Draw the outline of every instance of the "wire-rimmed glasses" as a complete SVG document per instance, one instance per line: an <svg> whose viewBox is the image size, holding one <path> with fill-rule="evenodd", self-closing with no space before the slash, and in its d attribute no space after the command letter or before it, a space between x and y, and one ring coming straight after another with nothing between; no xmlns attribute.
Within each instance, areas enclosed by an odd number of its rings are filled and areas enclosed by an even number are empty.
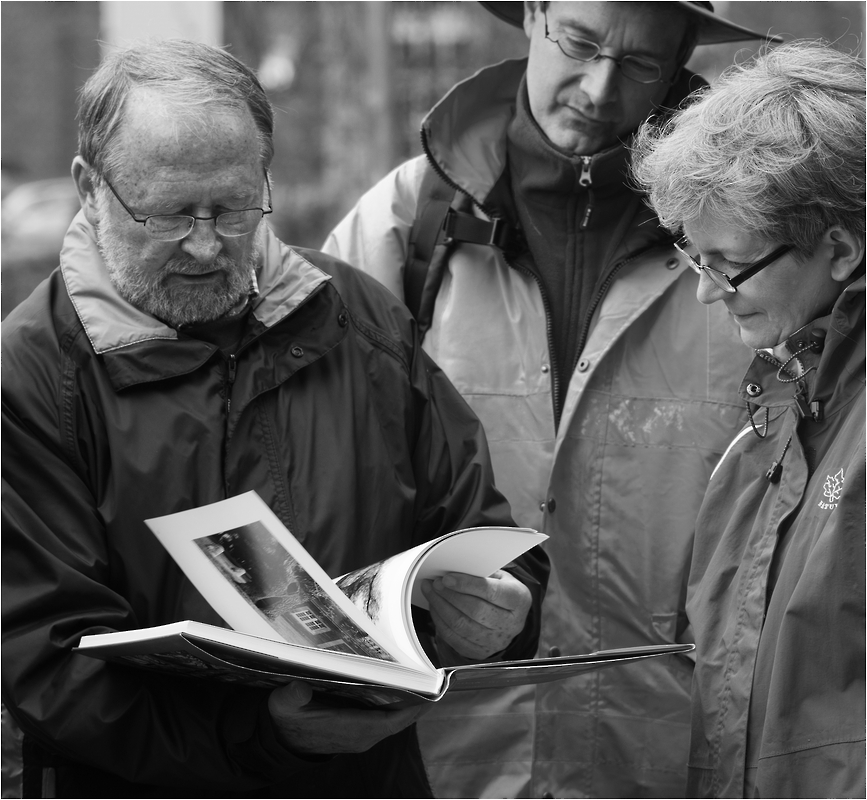
<svg viewBox="0 0 867 800"><path fill-rule="evenodd" d="M547 8L544 12L546 39L556 44L564 55L571 59L583 62L591 62L601 59L608 59L614 61L623 75L630 80L643 84L668 83L662 79L663 66L658 62L636 55L628 54L619 58L603 54L599 45L591 41L565 34L559 39L552 38L549 32L547 16Z"/></svg>
<svg viewBox="0 0 867 800"><path fill-rule="evenodd" d="M792 249L793 245L782 245L760 260L740 271L737 275L730 277L717 269L701 264L698 249L684 236L674 244L677 250L683 254L689 266L699 275L703 272L720 288L729 293L735 293L738 286L781 257Z"/></svg>
<svg viewBox="0 0 867 800"><path fill-rule="evenodd" d="M205 217L183 214L165 215L161 214L151 215L141 218L133 212L120 196L105 176L101 177L122 206L134 221L145 226L145 230L151 238L161 241L178 241L189 235L197 220L214 220L216 233L223 237L239 237L253 232L259 224L264 215L272 213L271 190L269 178L265 171L265 177L268 194L268 208L249 208L223 212L219 214Z"/></svg>

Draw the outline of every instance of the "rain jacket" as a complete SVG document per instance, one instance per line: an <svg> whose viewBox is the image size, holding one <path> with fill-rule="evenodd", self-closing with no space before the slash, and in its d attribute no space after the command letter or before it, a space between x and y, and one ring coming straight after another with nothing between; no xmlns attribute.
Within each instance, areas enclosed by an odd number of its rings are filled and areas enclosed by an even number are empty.
<svg viewBox="0 0 867 800"><path fill-rule="evenodd" d="M425 346L485 425L498 487L508 497L517 522L546 531L552 571L544 608L540 653L572 653L676 641L682 617L695 518L712 468L747 417L737 397L737 379L751 359L724 310L696 302L697 276L681 260L651 213L623 183L628 153L619 145L590 158L576 159L571 205L579 222L571 223L580 257L599 257L604 278L584 322L583 343L568 385L555 385L546 301L527 263L527 251L513 260L491 246L459 245L447 263ZM469 797L682 796L686 784L691 662L668 657L638 666L620 667L545 685L450 699L419 722L422 751L436 795ZM501 214L485 202L506 169L506 137L527 61L510 61L484 70L454 88L426 117L421 133L427 155L400 166L367 193L330 236L324 248L376 277L402 298L402 273L422 176L429 163L474 200L477 217ZM554 393L564 409L555 427Z"/></svg>
<svg viewBox="0 0 867 800"><path fill-rule="evenodd" d="M753 405L757 429L763 433L764 409L769 411L767 435L760 439L749 426L737 437L713 475L698 522L687 606L697 645L690 766L689 797L865 797L865 428L864 277L844 291L830 316L815 321L789 339L790 353L815 340L826 342L820 351L805 350L799 357L806 373L797 382L769 352L759 352L742 383L742 396ZM775 462L782 469L769 480L766 474Z"/></svg>
<svg viewBox="0 0 867 800"><path fill-rule="evenodd" d="M80 213L66 236L59 269L3 323L3 702L22 731L25 786L37 755L54 770L35 777L56 783L58 797L249 796L429 796L413 727L360 756L302 759L280 746L267 711L268 691L207 682L191 682L113 665L71 653L82 634L147 627L185 619L222 624L142 521L255 489L331 576L369 564L454 529L477 524L511 524L508 505L495 489L482 428L442 373L417 346L412 318L379 284L324 254L289 249L266 230L256 298L241 343L230 356L208 342L190 338L127 304L113 290L97 249L93 230ZM525 629L505 655L532 655L539 622L531 615ZM541 585L518 563L512 571L530 586L538 605ZM545 581L544 554L523 561Z"/></svg>

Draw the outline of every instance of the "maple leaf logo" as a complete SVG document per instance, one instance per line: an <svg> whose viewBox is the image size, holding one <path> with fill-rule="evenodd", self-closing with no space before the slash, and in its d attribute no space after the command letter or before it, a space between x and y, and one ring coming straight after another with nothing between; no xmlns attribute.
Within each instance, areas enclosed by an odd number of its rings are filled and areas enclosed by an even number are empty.
<svg viewBox="0 0 867 800"><path fill-rule="evenodd" d="M828 475L824 484L824 496L828 498L829 502L837 502L842 493L844 479L843 470L841 469L834 475Z"/></svg>

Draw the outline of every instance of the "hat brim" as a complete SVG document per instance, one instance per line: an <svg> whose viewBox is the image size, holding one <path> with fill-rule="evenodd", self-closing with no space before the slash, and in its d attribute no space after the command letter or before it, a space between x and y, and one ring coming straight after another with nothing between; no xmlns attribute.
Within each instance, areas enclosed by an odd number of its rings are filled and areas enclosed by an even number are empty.
<svg viewBox="0 0 867 800"><path fill-rule="evenodd" d="M677 2L681 9L694 18L698 25L698 45L703 45L757 39L778 43L784 41L780 35L762 34L719 17L715 13L692 2ZM513 26L523 28L524 4L520 2L505 2L481 2L480 4L497 17Z"/></svg>

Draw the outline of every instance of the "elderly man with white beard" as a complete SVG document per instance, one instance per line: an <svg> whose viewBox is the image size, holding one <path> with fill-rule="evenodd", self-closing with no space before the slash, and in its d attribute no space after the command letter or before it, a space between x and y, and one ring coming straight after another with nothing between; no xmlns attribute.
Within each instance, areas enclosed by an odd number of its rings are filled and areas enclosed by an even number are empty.
<svg viewBox="0 0 867 800"><path fill-rule="evenodd" d="M71 168L83 208L66 235L57 271L3 323L3 634L4 770L18 758L19 797L430 796L413 727L418 709L378 710L320 705L302 681L273 691L184 679L110 665L72 652L83 634L134 629L187 619L222 624L142 521L255 490L330 575L341 575L463 526L512 524L508 505L495 488L482 427L442 373L420 349L409 312L381 285L332 257L286 247L262 222L271 209L272 110L254 74L222 49L177 40L128 48L109 55L81 91L79 152ZM431 613L426 627L439 651L454 660L523 657L534 653L547 566L544 554L534 553L485 579L455 573L426 587Z"/></svg>

